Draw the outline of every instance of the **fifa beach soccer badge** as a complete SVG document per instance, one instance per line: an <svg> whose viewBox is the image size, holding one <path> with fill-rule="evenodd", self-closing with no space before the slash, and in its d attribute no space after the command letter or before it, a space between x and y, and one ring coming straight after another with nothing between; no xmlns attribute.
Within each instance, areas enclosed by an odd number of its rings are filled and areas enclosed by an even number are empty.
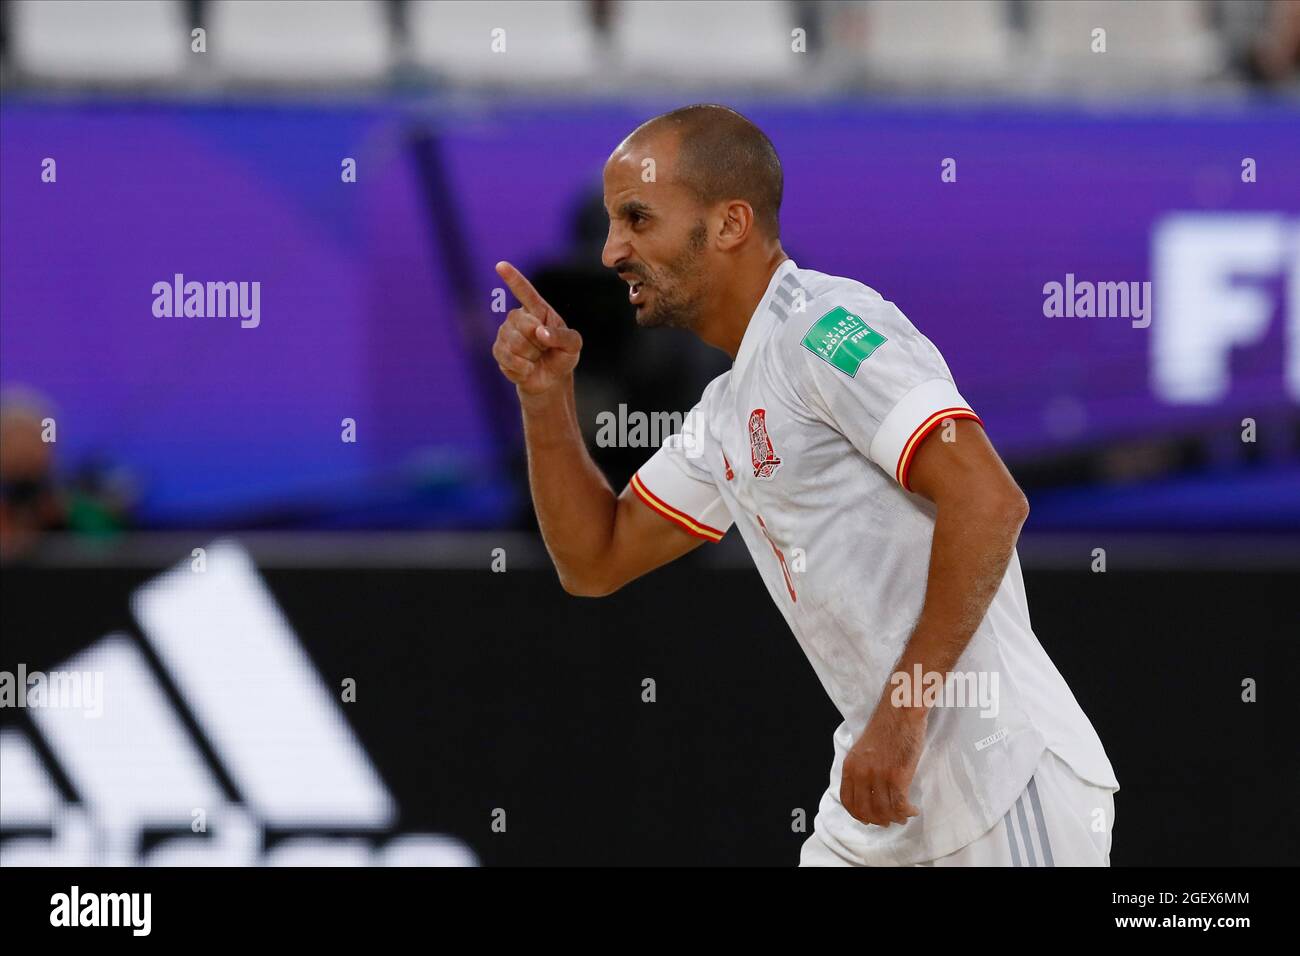
<svg viewBox="0 0 1300 956"><path fill-rule="evenodd" d="M764 409L756 409L751 414L749 421L749 433L755 479L770 480L781 463L781 459L775 456L774 449L767 431Z"/></svg>
<svg viewBox="0 0 1300 956"><path fill-rule="evenodd" d="M849 312L842 307L837 307L817 320L802 339L802 346L851 378L855 376L862 362L870 356L887 338L873 329L858 315Z"/></svg>

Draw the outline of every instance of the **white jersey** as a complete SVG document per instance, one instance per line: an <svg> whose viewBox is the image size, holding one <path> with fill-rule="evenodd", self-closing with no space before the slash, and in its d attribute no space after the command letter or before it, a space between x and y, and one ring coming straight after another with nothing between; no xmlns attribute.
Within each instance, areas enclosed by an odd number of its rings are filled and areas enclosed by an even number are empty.
<svg viewBox="0 0 1300 956"><path fill-rule="evenodd" d="M905 825L866 825L852 817L839 802L841 766L848 750L863 731L919 618L926 591L935 508L907 487L910 459L923 438L948 419L979 419L959 393L940 353L893 304L859 282L801 268L788 258L777 268L748 325L732 369L709 383L681 433L668 439L631 480L633 489L647 505L694 535L715 541L736 524L773 598L844 720L834 734L835 756L814 829L837 852L868 865L934 860L969 844L999 822L1025 789L1045 749L1058 754L1083 780L1118 790L1110 763L1092 726L1032 632L1018 557L1014 555L988 611L953 672L967 676L965 700L949 697L929 712L926 741L908 797L921 811Z"/></svg>

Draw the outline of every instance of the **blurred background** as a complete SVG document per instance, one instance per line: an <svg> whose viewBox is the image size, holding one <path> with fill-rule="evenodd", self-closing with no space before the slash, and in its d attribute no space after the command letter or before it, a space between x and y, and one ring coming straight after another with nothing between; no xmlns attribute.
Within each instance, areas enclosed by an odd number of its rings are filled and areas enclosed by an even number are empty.
<svg viewBox="0 0 1300 956"><path fill-rule="evenodd" d="M801 267L857 278L891 298L936 345L1032 504L1020 550L1037 632L1106 743L1118 777L1115 865L1284 862L1277 817L1246 811L1261 787L1296 798L1300 761L1279 730L1297 716L1276 679L1294 668L1300 545L1300 3L1293 0L1020 0L753 2L350 0L2 0L0 37L0 670L101 675L103 713L31 703L0 709L0 863L794 864L802 838L791 813L816 813L838 720L734 536L594 604L563 595L537 536L527 493L517 407L489 352L502 313L494 262L515 261L584 339L578 407L593 455L619 489L654 445L600 441L600 416L684 412L728 361L681 331L636 329L622 282L599 264L606 229L599 172L611 149L642 120L689 102L720 102L744 112L770 135L785 165L782 244ZM191 282L260 284L257 315L159 314L159 290ZM1048 307L1050 285L1120 284L1135 294L1118 315Z"/></svg>

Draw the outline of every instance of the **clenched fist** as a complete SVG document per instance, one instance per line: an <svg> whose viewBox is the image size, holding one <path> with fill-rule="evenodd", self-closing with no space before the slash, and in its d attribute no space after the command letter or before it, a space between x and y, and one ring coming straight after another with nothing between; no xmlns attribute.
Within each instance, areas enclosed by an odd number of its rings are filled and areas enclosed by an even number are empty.
<svg viewBox="0 0 1300 956"><path fill-rule="evenodd" d="M567 326L559 315L544 300L525 277L510 263L503 261L496 264L496 270L520 302L522 307L511 310L499 328L492 352L504 376L515 384L521 394L535 395L544 393L571 374L578 362L582 343L580 334Z"/></svg>

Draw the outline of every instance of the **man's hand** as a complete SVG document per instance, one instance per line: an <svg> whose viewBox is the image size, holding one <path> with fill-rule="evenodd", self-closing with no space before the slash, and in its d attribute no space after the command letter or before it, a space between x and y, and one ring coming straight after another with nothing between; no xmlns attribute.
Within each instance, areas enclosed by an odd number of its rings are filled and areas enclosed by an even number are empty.
<svg viewBox="0 0 1300 956"><path fill-rule="evenodd" d="M847 754L843 765L840 798L842 804L853 817L865 823L888 826L892 823L906 824L908 819L921 811L909 801L907 795L923 749L928 712L923 707L900 707L892 705L887 693L879 703L862 735Z"/></svg>
<svg viewBox="0 0 1300 956"><path fill-rule="evenodd" d="M521 307L510 311L499 329L492 353L505 377L515 384L521 395L537 395L547 392L570 375L578 362L582 341L580 334L567 326L558 314L544 300L525 277L510 263L502 261L496 264L496 270L521 303Z"/></svg>

